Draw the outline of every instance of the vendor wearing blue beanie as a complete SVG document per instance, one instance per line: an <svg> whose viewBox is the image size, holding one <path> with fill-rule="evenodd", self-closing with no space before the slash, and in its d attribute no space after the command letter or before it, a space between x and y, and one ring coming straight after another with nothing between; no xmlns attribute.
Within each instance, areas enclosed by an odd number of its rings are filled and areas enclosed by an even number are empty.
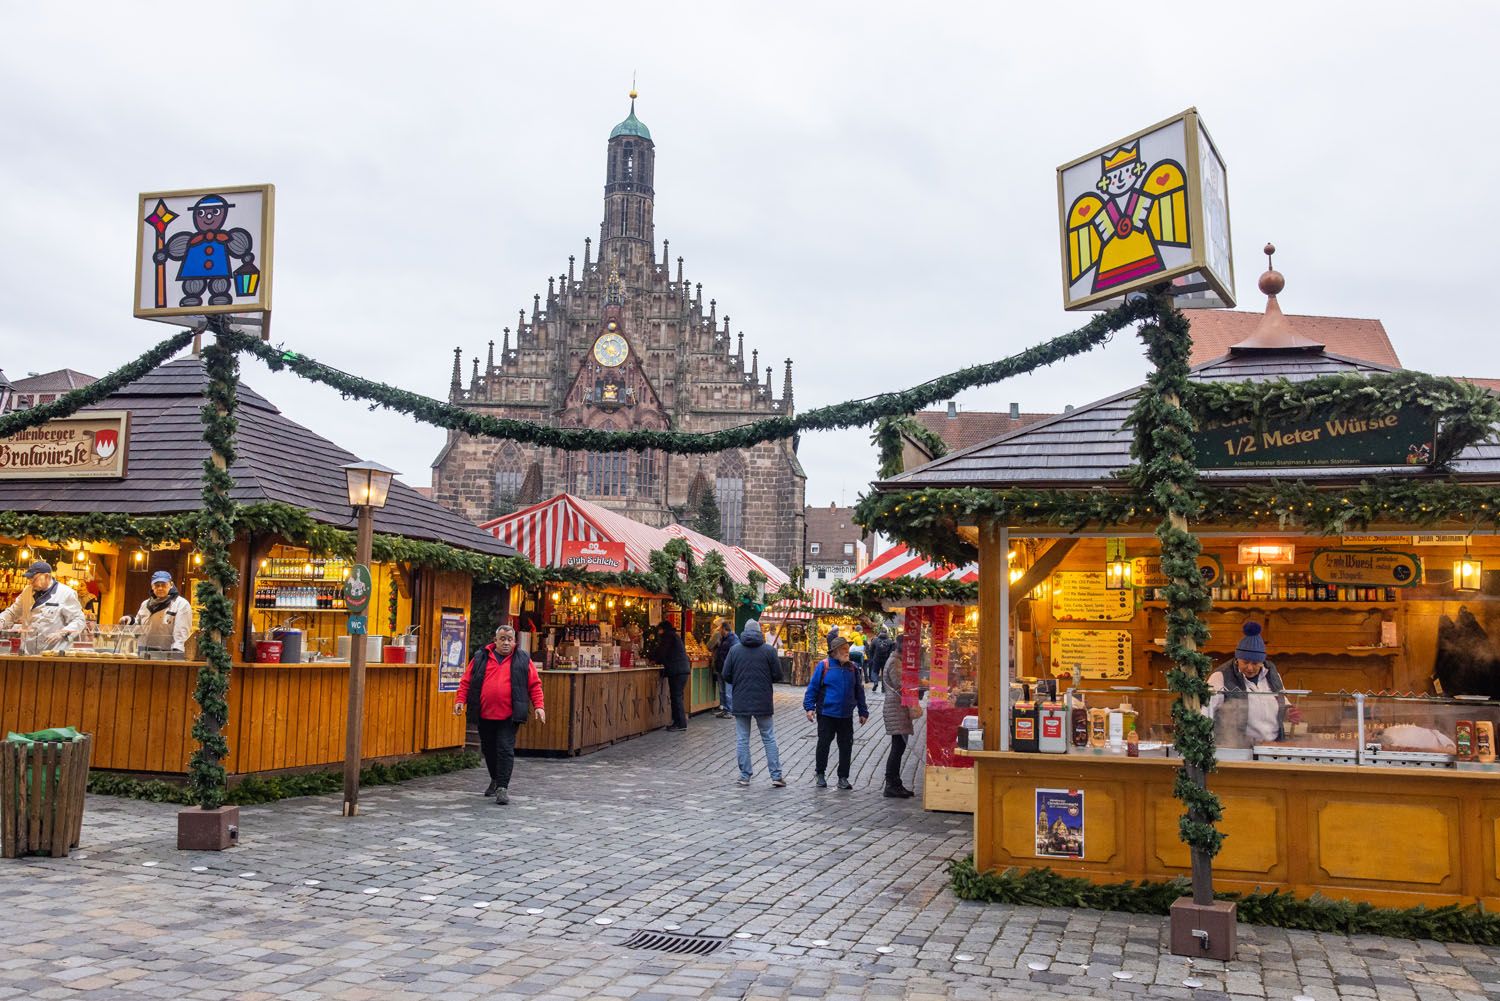
<svg viewBox="0 0 1500 1001"><path fill-rule="evenodd" d="M1247 620L1232 659L1221 664L1208 680L1213 694L1205 711L1215 722L1215 742L1220 747L1245 748L1282 739L1286 722L1301 720L1300 712L1285 698L1283 683L1275 664L1267 658L1261 624Z"/></svg>

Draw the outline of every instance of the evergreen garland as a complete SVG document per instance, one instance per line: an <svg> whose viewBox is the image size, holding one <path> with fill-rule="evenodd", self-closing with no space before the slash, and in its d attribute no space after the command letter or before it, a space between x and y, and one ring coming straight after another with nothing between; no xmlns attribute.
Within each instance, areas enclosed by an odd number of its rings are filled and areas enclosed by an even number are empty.
<svg viewBox="0 0 1500 1001"><path fill-rule="evenodd" d="M0 439L56 419L67 417L112 395L123 387L145 376L179 352L193 339L194 331L185 330L165 339L134 361L101 378L89 385L66 393L49 403L38 405L0 417Z"/></svg>
<svg viewBox="0 0 1500 1001"><path fill-rule="evenodd" d="M721 431L696 433L637 429L618 431L555 427L528 421L486 416L459 406L347 373L305 356L265 344L255 335L233 333L229 344L236 350L252 353L274 371L288 369L302 377L334 388L345 398L365 400L372 405L408 414L422 422L471 435L541 445L568 451L617 451L657 449L673 454L702 454L749 447L764 442L790 438L804 431L868 426L883 417L908 414L952 397L962 390L987 385L1034 370L1089 350L1107 341L1113 333L1148 315L1149 304L1133 300L1094 317L1084 326L1004 359L961 369L909 389L810 410L795 417L773 417Z"/></svg>
<svg viewBox="0 0 1500 1001"><path fill-rule="evenodd" d="M878 448L878 476L884 480L894 477L904 472L903 451L903 436L915 440L934 460L948 454L948 447L942 438L910 415L882 417L876 424L870 439Z"/></svg>
<svg viewBox="0 0 1500 1001"><path fill-rule="evenodd" d="M238 355L221 340L226 329L222 322L209 321L220 336L202 352L208 379L200 415L211 454L203 463L202 508L197 546L204 558L205 579L198 583L197 596L201 610L199 651L205 663L199 671L194 696L201 710L190 732L199 745L189 758L189 789L200 808L213 809L224 803L228 746L222 731L227 721L231 663L228 644L234 628L234 610L226 592L237 584L237 574L230 560L230 546L233 541L235 506L229 496L234 483L227 470L235 460L235 449Z"/></svg>
<svg viewBox="0 0 1500 1001"><path fill-rule="evenodd" d="M905 577L897 579L865 581L848 580L836 581L830 591L841 604L870 611L879 611L886 607L913 603L974 604L978 602L978 586L976 582Z"/></svg>
<svg viewBox="0 0 1500 1001"><path fill-rule="evenodd" d="M1291 929L1354 935L1360 934L1500 946L1500 916L1477 905L1448 905L1440 907L1380 908L1366 903L1315 896L1305 900L1280 890L1245 894L1218 891L1216 899L1236 902L1240 921ZM1050 869L1008 869L1000 873L979 872L971 855L948 862L949 885L960 899L1027 907L1077 907L1141 914L1168 915L1171 904L1189 891L1186 879L1098 884L1084 878L1063 876Z"/></svg>
<svg viewBox="0 0 1500 1001"><path fill-rule="evenodd" d="M1172 708L1174 750L1184 759L1173 789L1187 810L1179 823L1180 838L1191 848L1194 897L1199 905L1212 901L1212 860L1221 847L1223 835L1214 825L1222 818L1222 806L1216 794L1207 788L1207 777L1215 767L1213 722L1199 710L1210 697L1207 678L1214 664L1201 650L1210 636L1201 616L1211 605L1210 595L1196 564L1202 547L1188 526L1197 509L1198 472L1194 463L1193 418L1180 404L1187 387L1192 340L1189 324L1163 286L1148 294L1157 316L1137 330L1153 368L1128 420L1134 431L1131 477L1137 490L1146 494L1162 512L1157 531L1162 571L1169 581L1166 589L1166 653L1174 664L1168 675L1168 687L1176 696Z"/></svg>

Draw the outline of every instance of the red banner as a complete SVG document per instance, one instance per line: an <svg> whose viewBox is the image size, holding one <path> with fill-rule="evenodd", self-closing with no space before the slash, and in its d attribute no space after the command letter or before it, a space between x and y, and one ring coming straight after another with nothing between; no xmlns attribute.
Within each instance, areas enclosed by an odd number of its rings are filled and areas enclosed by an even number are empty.
<svg viewBox="0 0 1500 1001"><path fill-rule="evenodd" d="M931 623L931 661L929 683L929 706L947 705L950 682L949 676L950 648L949 626L953 609L947 606L938 606L930 609Z"/></svg>
<svg viewBox="0 0 1500 1001"><path fill-rule="evenodd" d="M591 540L563 540L561 552L561 564L565 567L581 567L590 572L602 572L619 573L626 569L626 547L624 543L595 541Z"/></svg>
<svg viewBox="0 0 1500 1001"><path fill-rule="evenodd" d="M916 606L907 608L902 648L902 688L901 701L903 706L915 706L919 704L918 693L923 642L923 624L929 610L924 607Z"/></svg>

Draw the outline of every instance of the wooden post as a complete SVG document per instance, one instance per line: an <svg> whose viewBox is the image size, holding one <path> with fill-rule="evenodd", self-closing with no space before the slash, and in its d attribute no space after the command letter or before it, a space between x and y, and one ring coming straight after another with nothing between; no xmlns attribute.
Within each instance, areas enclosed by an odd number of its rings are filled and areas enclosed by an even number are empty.
<svg viewBox="0 0 1500 1001"><path fill-rule="evenodd" d="M350 670L348 716L346 730L346 753L344 765L344 791L343 816L357 816L360 770L362 755L362 726L364 702L364 690L368 636L362 634L350 636ZM368 566L371 558L373 529L373 509L367 504L358 508L356 563Z"/></svg>
<svg viewBox="0 0 1500 1001"><path fill-rule="evenodd" d="M1008 733L1004 725L1009 712L1010 674L1008 637L1009 621L1008 528L986 520L979 525L979 636L980 670L977 678L981 725L985 732L986 749L1009 750Z"/></svg>

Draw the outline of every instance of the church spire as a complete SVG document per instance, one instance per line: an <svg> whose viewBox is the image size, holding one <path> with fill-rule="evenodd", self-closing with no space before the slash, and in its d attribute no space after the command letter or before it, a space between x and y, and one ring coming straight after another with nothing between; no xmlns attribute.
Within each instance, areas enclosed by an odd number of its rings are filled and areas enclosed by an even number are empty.
<svg viewBox="0 0 1500 1001"><path fill-rule="evenodd" d="M786 358L785 363L785 368L782 405L787 416L791 416L793 412L792 358Z"/></svg>
<svg viewBox="0 0 1500 1001"><path fill-rule="evenodd" d="M454 360L450 388L450 399L457 399L462 390L461 375L461 359L462 349L460 345L454 349Z"/></svg>
<svg viewBox="0 0 1500 1001"><path fill-rule="evenodd" d="M611 131L607 145L606 196L604 217L601 226L600 262L624 269L633 265L650 263L654 250L654 145L649 130L635 115L636 90L632 84L629 115Z"/></svg>

